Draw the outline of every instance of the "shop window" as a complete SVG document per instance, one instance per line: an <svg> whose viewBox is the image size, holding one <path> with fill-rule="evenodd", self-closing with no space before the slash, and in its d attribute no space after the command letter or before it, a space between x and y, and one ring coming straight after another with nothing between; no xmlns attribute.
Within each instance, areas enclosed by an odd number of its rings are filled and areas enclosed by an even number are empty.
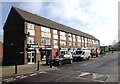
<svg viewBox="0 0 120 84"><path fill-rule="evenodd" d="M50 39L44 38L42 38L41 41L42 45L50 45L51 43Z"/></svg>
<svg viewBox="0 0 120 84"><path fill-rule="evenodd" d="M41 31L44 32L50 33L50 28L45 27L41 26Z"/></svg>
<svg viewBox="0 0 120 84"><path fill-rule="evenodd" d="M60 45L62 46L66 46L66 41L60 41Z"/></svg>
<svg viewBox="0 0 120 84"><path fill-rule="evenodd" d="M57 46L58 46L58 40L54 40L54 45Z"/></svg>
<svg viewBox="0 0 120 84"><path fill-rule="evenodd" d="M34 24L28 23L27 23L27 28L30 29L34 29Z"/></svg>

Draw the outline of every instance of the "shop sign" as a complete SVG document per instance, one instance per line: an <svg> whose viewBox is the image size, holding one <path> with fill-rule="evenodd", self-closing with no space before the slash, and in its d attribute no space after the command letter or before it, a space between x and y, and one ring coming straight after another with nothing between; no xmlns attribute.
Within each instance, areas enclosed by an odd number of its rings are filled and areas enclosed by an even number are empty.
<svg viewBox="0 0 120 84"><path fill-rule="evenodd" d="M67 48L61 48L61 50L67 50Z"/></svg>
<svg viewBox="0 0 120 84"><path fill-rule="evenodd" d="M28 48L39 48L39 45L35 44L28 44Z"/></svg>
<svg viewBox="0 0 120 84"><path fill-rule="evenodd" d="M45 45L45 48L51 48L51 46L49 45Z"/></svg>

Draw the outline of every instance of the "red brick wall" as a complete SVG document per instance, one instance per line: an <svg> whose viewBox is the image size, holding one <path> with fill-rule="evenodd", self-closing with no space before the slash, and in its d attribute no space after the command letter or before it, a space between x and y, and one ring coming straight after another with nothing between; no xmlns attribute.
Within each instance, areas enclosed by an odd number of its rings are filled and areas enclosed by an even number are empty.
<svg viewBox="0 0 120 84"><path fill-rule="evenodd" d="M0 41L0 62L2 60L3 56L3 45Z"/></svg>

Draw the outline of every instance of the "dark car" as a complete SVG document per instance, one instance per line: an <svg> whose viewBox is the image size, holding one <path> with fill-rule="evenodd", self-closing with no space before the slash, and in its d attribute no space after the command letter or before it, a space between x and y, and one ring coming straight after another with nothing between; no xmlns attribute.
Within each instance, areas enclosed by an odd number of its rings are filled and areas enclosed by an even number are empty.
<svg viewBox="0 0 120 84"><path fill-rule="evenodd" d="M73 61L73 59L71 55L61 55L57 56L54 60L53 58L53 62L52 60L53 65L61 65L66 63L70 63L70 65Z"/></svg>

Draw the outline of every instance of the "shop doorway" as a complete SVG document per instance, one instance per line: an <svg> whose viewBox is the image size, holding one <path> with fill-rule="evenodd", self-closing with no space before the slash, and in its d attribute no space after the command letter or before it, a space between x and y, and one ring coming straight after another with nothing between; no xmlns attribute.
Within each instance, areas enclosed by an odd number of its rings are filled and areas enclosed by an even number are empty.
<svg viewBox="0 0 120 84"><path fill-rule="evenodd" d="M43 50L41 54L43 54L41 56L41 60L44 61L46 60L46 56L47 58L50 57L52 55L52 51L50 50Z"/></svg>
<svg viewBox="0 0 120 84"><path fill-rule="evenodd" d="M32 52L28 52L27 55L28 60L28 64L34 64L35 62L35 51L30 51Z"/></svg>

